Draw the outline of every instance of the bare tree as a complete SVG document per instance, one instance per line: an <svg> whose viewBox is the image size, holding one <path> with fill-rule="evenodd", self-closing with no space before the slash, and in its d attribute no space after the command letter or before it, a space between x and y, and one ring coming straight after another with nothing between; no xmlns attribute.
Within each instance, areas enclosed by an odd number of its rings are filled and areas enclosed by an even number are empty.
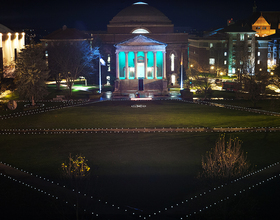
<svg viewBox="0 0 280 220"><path fill-rule="evenodd" d="M214 148L207 152L205 156L202 159L202 167L203 171L198 176L215 179L229 179L235 177L241 176L247 172L250 166L247 160L246 156L243 152L241 148L241 141L237 138L229 138L227 143L225 135L221 135L216 144Z"/></svg>
<svg viewBox="0 0 280 220"><path fill-rule="evenodd" d="M55 76L56 81L60 82L61 78L65 78L67 85L69 89L69 95L72 96L72 87L76 79L81 75L92 73L94 70L94 61L99 57L99 51L97 46L93 47L88 41L76 41L78 42L66 43L61 42L57 45L51 46L48 48L49 56L49 67Z"/></svg>

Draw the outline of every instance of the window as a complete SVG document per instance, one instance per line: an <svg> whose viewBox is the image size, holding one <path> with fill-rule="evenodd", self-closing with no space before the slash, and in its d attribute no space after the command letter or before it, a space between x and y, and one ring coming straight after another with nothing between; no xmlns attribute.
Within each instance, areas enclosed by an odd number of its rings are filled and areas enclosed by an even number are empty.
<svg viewBox="0 0 280 220"><path fill-rule="evenodd" d="M260 27L256 27L256 29L260 29Z"/></svg>
<svg viewBox="0 0 280 220"><path fill-rule="evenodd" d="M268 52L271 52L271 47L268 47Z"/></svg>
<svg viewBox="0 0 280 220"><path fill-rule="evenodd" d="M45 51L45 57L48 58L48 51Z"/></svg>
<svg viewBox="0 0 280 220"><path fill-rule="evenodd" d="M210 43L209 46L211 48L213 48L213 43Z"/></svg>
<svg viewBox="0 0 280 220"><path fill-rule="evenodd" d="M235 72L235 68L232 68L232 73L235 74L236 70Z"/></svg>
<svg viewBox="0 0 280 220"><path fill-rule="evenodd" d="M110 54L108 54L107 57L107 63L110 63Z"/></svg>
<svg viewBox="0 0 280 220"><path fill-rule="evenodd" d="M210 58L209 60L209 64L212 65L216 64L215 63L215 58Z"/></svg>
<svg viewBox="0 0 280 220"><path fill-rule="evenodd" d="M175 56L172 52L171 57L171 71L174 71L175 68L174 67L175 65L174 64Z"/></svg>
<svg viewBox="0 0 280 220"><path fill-rule="evenodd" d="M271 58L271 53L268 53L268 58Z"/></svg>
<svg viewBox="0 0 280 220"><path fill-rule="evenodd" d="M131 32L134 34L140 34L151 33L147 30L142 28L139 28Z"/></svg>
<svg viewBox="0 0 280 220"><path fill-rule="evenodd" d="M260 64L262 62L259 60L258 59L257 64Z"/></svg>
<svg viewBox="0 0 280 220"><path fill-rule="evenodd" d="M240 61L240 65L243 65L243 61Z"/></svg>
<svg viewBox="0 0 280 220"><path fill-rule="evenodd" d="M240 34L240 41L244 41L244 34Z"/></svg>
<svg viewBox="0 0 280 220"><path fill-rule="evenodd" d="M227 52L224 52L224 56L227 56Z"/></svg>
<svg viewBox="0 0 280 220"><path fill-rule="evenodd" d="M262 27L262 29L266 29L266 27Z"/></svg>
<svg viewBox="0 0 280 220"><path fill-rule="evenodd" d="M228 64L227 63L227 60L224 60L224 65Z"/></svg>
<svg viewBox="0 0 280 220"><path fill-rule="evenodd" d="M257 55L260 56L260 52L258 52Z"/></svg>
<svg viewBox="0 0 280 220"><path fill-rule="evenodd" d="M110 72L111 71L111 67L110 63L111 59L110 54L107 54L107 71Z"/></svg>

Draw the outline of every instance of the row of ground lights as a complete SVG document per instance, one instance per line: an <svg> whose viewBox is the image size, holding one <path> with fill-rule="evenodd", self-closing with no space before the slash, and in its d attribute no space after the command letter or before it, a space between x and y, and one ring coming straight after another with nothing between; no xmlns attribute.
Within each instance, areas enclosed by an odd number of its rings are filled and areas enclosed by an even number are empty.
<svg viewBox="0 0 280 220"><path fill-rule="evenodd" d="M71 107L79 106L87 104L91 104L94 103L99 102L101 101L97 101L93 102L73 103L64 104L63 106L57 106L47 107L44 109L39 109L29 110L22 112L16 112L14 113L0 116L0 119L5 120L3 119L7 119L19 117L31 115L35 114L42 113L55 110Z"/></svg>
<svg viewBox="0 0 280 220"><path fill-rule="evenodd" d="M192 197L188 200L184 200L179 203L176 204L164 209L154 213L147 216L139 215L138 217L146 219L148 217L152 217L179 206L182 204L187 203L197 198L210 193L219 189L224 188L222 187L229 185L225 183L213 188L213 190L209 190L199 194ZM248 174L244 176L231 181L231 182L228 184L232 184L245 178L253 175L277 165L279 165L279 161L268 166ZM225 198L220 200L212 204L210 204L204 208L200 209L199 211L188 214L185 217L187 218L198 213L202 212L202 211L212 207L214 205L216 205L221 202L228 200L231 197L227 197ZM35 175L35 177L39 178L52 183L53 184L60 185L58 182L54 184L54 181L50 181L50 180L37 175ZM8 176L8 178L27 186L35 189L36 190L37 189L32 186L30 186L21 181L19 181ZM264 180L256 184L251 185L253 186L248 187L249 190L255 187L256 186L260 185L265 182ZM122 210L126 212L129 211L126 209L121 209L120 207L116 206L113 204L110 205L113 207L117 207L118 210ZM11 166L10 164L5 164L7 163L0 162L1 163L7 166L9 166L15 169L19 170L19 168ZM266 181L269 181L277 177L276 175L266 179ZM246 189L244 189L239 191L240 194L246 191ZM22 169L20 171L28 174L30 173ZM38 190L39 192L43 192L44 194L48 194L47 193L39 189ZM105 200L104 204L109 205ZM7 176L7 175L0 173L0 175L2 175ZM76 193L81 194L80 190ZM72 189L73 193L76 189ZM93 196L90 196L91 199L93 199ZM132 215L137 215L134 213L132 213ZM97 201L102 202L100 199ZM34 176L34 175L31 173L29 174ZM84 196L88 196L85 193ZM232 194L235 196L238 194ZM54 197L56 196L52 195L50 196ZM55 198L58 199L58 197ZM98 214L95 215L98 216Z"/></svg>
<svg viewBox="0 0 280 220"><path fill-rule="evenodd" d="M116 128L110 128L112 129L104 128L84 128L76 129L78 128L72 129L57 129L59 128L50 129L1 129L0 134L5 135L12 135L21 134L34 135L39 134L37 135L45 134L43 135L56 134L78 134L109 133L171 133L175 132L176 133L180 132L182 133L187 132L185 133L210 132L266 132L275 132L280 130L280 127L239 127L231 128L233 127L223 128L217 128L215 127L211 129L207 128L203 128L197 127L199 128L194 128L157 128L153 128L146 131L146 128L140 129L142 128L126 128L125 130ZM162 129L158 131L157 129Z"/></svg>

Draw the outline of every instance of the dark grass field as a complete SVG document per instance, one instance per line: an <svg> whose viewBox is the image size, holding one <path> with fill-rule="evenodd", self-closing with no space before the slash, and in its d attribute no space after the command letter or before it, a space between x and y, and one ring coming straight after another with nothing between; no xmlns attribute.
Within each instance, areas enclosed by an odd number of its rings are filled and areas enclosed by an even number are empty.
<svg viewBox="0 0 280 220"><path fill-rule="evenodd" d="M0 135L0 160L26 170L61 182L69 185L61 176L61 163L66 161L69 153L76 154L81 154L85 156L91 169L91 177L85 185L84 190L98 197L116 204L138 208L147 211L157 210L181 201L202 188L209 187L205 181L197 178L201 165L201 157L214 146L220 134L216 133L161 133L97 134L92 134L28 135ZM1 121L1 128L50 128L125 127L209 127L262 126L279 126L279 119L275 117L206 106L171 101L139 102L118 102L105 102L53 111L46 113ZM271 164L279 160L280 153L279 142L279 133L236 133L227 135L237 137L243 141L242 147L247 154L248 158L252 165L252 169L258 169ZM15 207L21 203L13 197L5 198L14 201ZM136 104L146 105L146 108L130 108ZM47 205L51 211L53 206Z"/></svg>
<svg viewBox="0 0 280 220"><path fill-rule="evenodd" d="M66 160L69 153L85 155L91 168L91 178L86 188L82 189L96 196L117 204L135 207L149 211L171 205L186 198L192 193L208 186L204 181L196 178L200 170L201 156L213 147L219 134L198 133L194 134L187 133L165 134L140 134L98 134L56 135L2 136L0 141L1 151L1 159L5 162L24 169L62 182L60 164ZM244 134L233 134L243 141L242 145L252 165L252 169L257 169L275 162L279 160L280 152L278 145L278 133Z"/></svg>
<svg viewBox="0 0 280 220"><path fill-rule="evenodd" d="M36 114L31 116L25 117L14 118L0 124L0 128L17 128L21 129L26 128L44 128L48 129L55 128L135 128L174 127L272 127L280 125L280 118L278 117L221 108L173 101L149 101L143 102L121 101L108 101L104 102L52 111L42 114ZM133 108L134 105L147 106L143 108Z"/></svg>

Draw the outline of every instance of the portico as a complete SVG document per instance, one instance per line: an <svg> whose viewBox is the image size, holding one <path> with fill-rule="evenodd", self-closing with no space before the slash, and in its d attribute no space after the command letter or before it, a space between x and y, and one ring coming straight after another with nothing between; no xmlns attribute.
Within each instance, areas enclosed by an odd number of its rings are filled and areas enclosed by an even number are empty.
<svg viewBox="0 0 280 220"><path fill-rule="evenodd" d="M138 35L133 38L115 45L116 49L116 88L115 92L123 94L140 91L156 93L163 93L167 92L166 73L166 44L152 39L142 35Z"/></svg>

